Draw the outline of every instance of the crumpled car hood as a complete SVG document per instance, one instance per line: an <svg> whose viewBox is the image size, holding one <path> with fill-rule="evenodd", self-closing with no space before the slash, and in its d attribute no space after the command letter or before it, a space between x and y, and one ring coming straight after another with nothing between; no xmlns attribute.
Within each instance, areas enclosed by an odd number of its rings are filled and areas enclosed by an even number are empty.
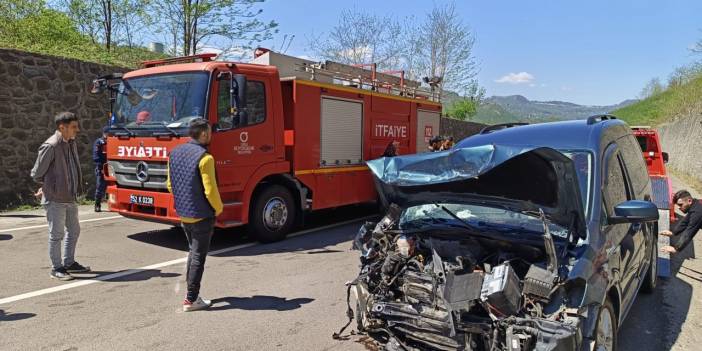
<svg viewBox="0 0 702 351"><path fill-rule="evenodd" d="M572 227L580 237L585 237L584 213L575 169L571 160L557 150L545 147L489 144L440 152L381 158L366 162L375 177L377 189L385 205L394 203L404 208L412 206L442 202L454 202L506 208L513 211L537 214L541 208L551 221L567 228Z"/></svg>

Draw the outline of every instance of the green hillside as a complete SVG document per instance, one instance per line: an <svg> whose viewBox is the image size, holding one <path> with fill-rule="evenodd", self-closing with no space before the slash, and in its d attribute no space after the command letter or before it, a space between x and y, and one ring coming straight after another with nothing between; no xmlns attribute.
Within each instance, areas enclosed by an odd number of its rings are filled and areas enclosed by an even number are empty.
<svg viewBox="0 0 702 351"><path fill-rule="evenodd" d="M686 84L670 87L661 93L653 96L612 112L616 116L624 120L631 125L649 125L654 126L667 121L675 116L689 113L693 108L698 107L702 104L702 75Z"/></svg>
<svg viewBox="0 0 702 351"><path fill-rule="evenodd" d="M478 108L476 115L471 117L470 120L474 122L486 124L496 124L514 122L518 122L519 118L505 110L502 106L494 103L487 103L483 102Z"/></svg>

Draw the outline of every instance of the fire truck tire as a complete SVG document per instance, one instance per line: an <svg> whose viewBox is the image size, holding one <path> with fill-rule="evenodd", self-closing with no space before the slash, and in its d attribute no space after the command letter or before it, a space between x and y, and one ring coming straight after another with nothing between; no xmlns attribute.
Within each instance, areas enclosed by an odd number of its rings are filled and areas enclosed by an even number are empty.
<svg viewBox="0 0 702 351"><path fill-rule="evenodd" d="M280 185L274 184L263 189L256 197L251 210L249 227L252 235L255 239L261 242L268 243L283 240L294 225L296 212L294 198L288 189Z"/></svg>

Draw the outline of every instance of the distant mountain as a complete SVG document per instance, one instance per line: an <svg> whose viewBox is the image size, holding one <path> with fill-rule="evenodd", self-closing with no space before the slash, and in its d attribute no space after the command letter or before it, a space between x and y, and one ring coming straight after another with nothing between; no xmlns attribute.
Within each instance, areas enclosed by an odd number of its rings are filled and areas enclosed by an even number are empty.
<svg viewBox="0 0 702 351"><path fill-rule="evenodd" d="M592 115L607 113L632 104L639 100L626 100L616 105L604 106L594 106L580 105L568 102L558 101L532 101L521 95L513 95L511 96L493 96L485 99L477 114L472 120L483 123L502 123L518 121L528 122L532 123L561 120L569 120L585 118Z"/></svg>

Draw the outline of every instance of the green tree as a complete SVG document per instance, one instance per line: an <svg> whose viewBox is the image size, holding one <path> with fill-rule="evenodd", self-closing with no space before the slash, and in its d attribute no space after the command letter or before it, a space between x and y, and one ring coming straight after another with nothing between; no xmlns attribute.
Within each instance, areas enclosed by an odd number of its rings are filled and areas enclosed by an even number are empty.
<svg viewBox="0 0 702 351"><path fill-rule="evenodd" d="M242 49L249 49L261 41L271 39L273 34L278 32L276 21L263 22L257 18L264 11L260 9L254 9L254 5L261 3L265 0L165 0L153 2L153 13L163 14L160 21L155 24L159 31L168 35L166 39L172 49L171 55L195 55L204 45L214 45L223 50L224 56Z"/></svg>
<svg viewBox="0 0 702 351"><path fill-rule="evenodd" d="M309 45L314 54L321 58L345 64L359 64L376 63L378 68L382 70L393 69L398 69L403 49L401 40L403 29L398 21L388 16L380 16L371 12L354 9L341 10L336 24L328 33L311 39Z"/></svg>
<svg viewBox="0 0 702 351"><path fill-rule="evenodd" d="M462 97L454 102L446 109L445 114L451 118L461 120L469 120L476 115L484 97L485 93L485 89L479 86L477 82L473 80L467 84L467 87Z"/></svg>

